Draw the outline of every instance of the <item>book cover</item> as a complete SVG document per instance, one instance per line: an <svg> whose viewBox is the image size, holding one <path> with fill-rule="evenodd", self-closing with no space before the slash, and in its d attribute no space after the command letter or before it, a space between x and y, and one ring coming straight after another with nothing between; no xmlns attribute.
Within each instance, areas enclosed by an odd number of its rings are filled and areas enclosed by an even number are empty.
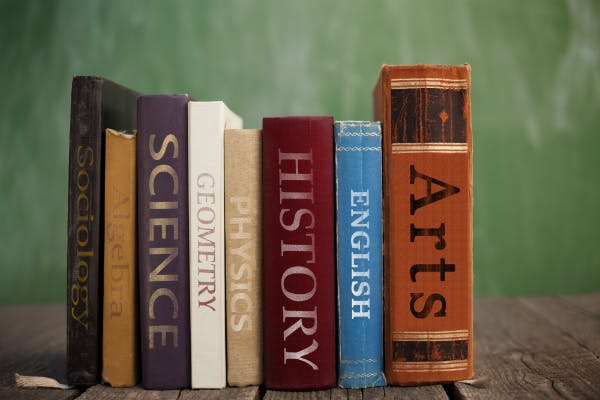
<svg viewBox="0 0 600 400"><path fill-rule="evenodd" d="M272 389L317 389L335 387L336 383L335 277L334 210L333 119L329 117L285 117L263 119L262 164L263 188L263 261L264 379L266 387Z"/></svg>
<svg viewBox="0 0 600 400"><path fill-rule="evenodd" d="M225 131L225 211L226 285L227 365L227 382L229 386L245 386L262 384L262 251L261 150L261 131L256 129L231 129Z"/></svg>
<svg viewBox="0 0 600 400"><path fill-rule="evenodd" d="M383 65L373 94L375 118L382 121L383 139L384 249L384 331L386 378L389 384L411 385L462 380L472 376L473 335L472 260L472 152L470 102L470 69L469 65L455 66L421 65L409 66L393 66Z"/></svg>
<svg viewBox="0 0 600 400"><path fill-rule="evenodd" d="M383 297L382 224L381 126L379 122L353 121L339 121L334 124L336 179L338 325L338 346L339 386L345 388L357 388L384 386L386 382L383 371Z"/></svg>
<svg viewBox="0 0 600 400"><path fill-rule="evenodd" d="M138 101L137 165L138 191L138 249L140 308L141 363L142 385L148 389L169 389L188 388L190 384L189 265L188 214L188 95L142 95Z"/></svg>
<svg viewBox="0 0 600 400"><path fill-rule="evenodd" d="M102 348L102 380L114 387L135 386L138 376L138 350L139 346L138 323L137 271L136 202L136 132L122 132L106 128L105 175L105 197L104 208L105 212L104 239L104 292Z"/></svg>
<svg viewBox="0 0 600 400"><path fill-rule="evenodd" d="M189 222L190 246L189 250L191 349L191 388L223 388L226 384L225 298L225 280L224 177L224 130L230 128L242 128L242 120L221 101L205 102L190 101L189 106L189 203L190 207Z"/></svg>
<svg viewBox="0 0 600 400"><path fill-rule="evenodd" d="M67 246L67 380L70 385L93 385L100 381L102 310L103 228L104 224L102 202L104 195L104 130L108 127L130 131L136 128L136 99L139 94L104 78L90 76L75 76L72 81L69 147Z"/></svg>

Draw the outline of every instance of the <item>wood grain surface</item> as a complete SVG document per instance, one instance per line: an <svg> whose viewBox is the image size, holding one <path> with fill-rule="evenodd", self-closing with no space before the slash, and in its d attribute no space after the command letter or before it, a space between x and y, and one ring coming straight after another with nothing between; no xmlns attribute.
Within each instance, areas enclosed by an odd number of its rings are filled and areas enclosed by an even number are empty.
<svg viewBox="0 0 600 400"><path fill-rule="evenodd" d="M528 298L500 298L478 299L475 303L475 379L463 382L417 387L385 387L362 389L337 389L302 392L276 391L263 391L256 386L218 390L191 390L149 391L138 386L131 388L114 388L104 385L97 385L87 389L21 389L14 386L14 373L52 377L61 382L65 382L66 316L63 305L0 305L0 320L4 321L0 329L0 399L47 399L58 400L77 399L186 400L206 399L273 400L319 400L435 399L600 399L600 293L591 294Z"/></svg>

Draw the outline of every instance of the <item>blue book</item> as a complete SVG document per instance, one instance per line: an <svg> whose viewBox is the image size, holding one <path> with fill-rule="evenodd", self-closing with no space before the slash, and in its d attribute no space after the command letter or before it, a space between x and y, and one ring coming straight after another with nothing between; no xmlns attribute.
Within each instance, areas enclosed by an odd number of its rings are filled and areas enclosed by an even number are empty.
<svg viewBox="0 0 600 400"><path fill-rule="evenodd" d="M361 388L385 385L383 357L382 238L382 173L381 128L379 122L341 121L334 124L335 137L337 236L337 259L339 359L339 386L345 388Z"/></svg>

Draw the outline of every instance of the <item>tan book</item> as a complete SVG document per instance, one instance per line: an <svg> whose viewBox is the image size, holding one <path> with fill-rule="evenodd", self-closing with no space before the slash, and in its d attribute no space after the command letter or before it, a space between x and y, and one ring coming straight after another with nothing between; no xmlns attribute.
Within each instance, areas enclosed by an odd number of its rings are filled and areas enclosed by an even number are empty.
<svg viewBox="0 0 600 400"><path fill-rule="evenodd" d="M136 239L136 134L128 134L106 128L105 185L104 281L102 380L114 387L132 386L136 384L138 377L138 337Z"/></svg>
<svg viewBox="0 0 600 400"><path fill-rule="evenodd" d="M225 129L224 144L225 168L225 219L226 251L226 282L227 370L228 386L240 386L257 385L262 383L262 289L261 285L262 263L261 240L261 150L260 131L253 129Z"/></svg>

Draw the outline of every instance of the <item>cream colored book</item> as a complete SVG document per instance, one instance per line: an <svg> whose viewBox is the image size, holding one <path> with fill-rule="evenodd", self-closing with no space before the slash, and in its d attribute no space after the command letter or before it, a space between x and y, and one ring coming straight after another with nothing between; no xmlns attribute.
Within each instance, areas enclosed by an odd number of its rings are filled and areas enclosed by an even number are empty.
<svg viewBox="0 0 600 400"><path fill-rule="evenodd" d="M262 268L261 229L261 141L260 131L255 129L234 129L225 131L225 185L226 281L227 295L226 299L227 353L227 381L229 386L241 386L258 385L262 383L262 309L261 298L262 294L261 281Z"/></svg>
<svg viewBox="0 0 600 400"><path fill-rule="evenodd" d="M191 388L221 388L226 386L225 300L225 256L224 203L224 130L228 128L242 128L242 120L221 101L209 102L200 102L190 101L188 106L189 130L188 148L189 188L189 211L190 287Z"/></svg>

